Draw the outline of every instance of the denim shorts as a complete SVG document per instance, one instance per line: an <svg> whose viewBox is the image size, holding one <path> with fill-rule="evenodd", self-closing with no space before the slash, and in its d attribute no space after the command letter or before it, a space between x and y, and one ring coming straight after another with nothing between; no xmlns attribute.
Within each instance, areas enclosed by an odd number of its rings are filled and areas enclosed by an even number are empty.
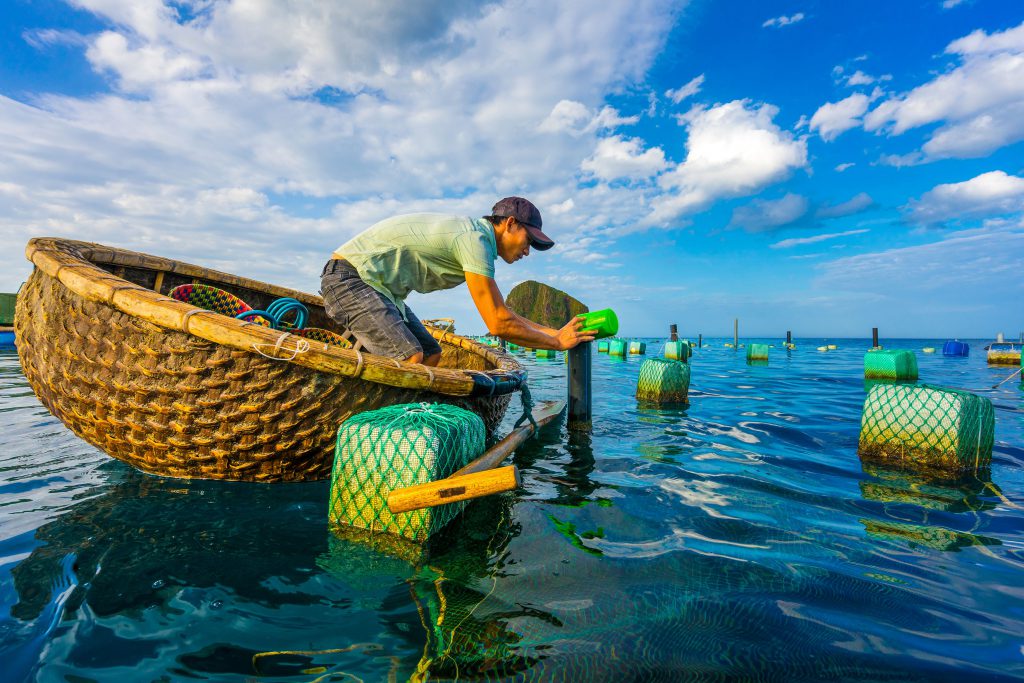
<svg viewBox="0 0 1024 683"><path fill-rule="evenodd" d="M407 321L403 318L396 305L361 279L356 268L345 260L331 259L324 267L321 278L321 290L327 315L350 334L370 353L403 360L422 352L425 358L441 352L441 347L425 328L410 308L406 306Z"/></svg>

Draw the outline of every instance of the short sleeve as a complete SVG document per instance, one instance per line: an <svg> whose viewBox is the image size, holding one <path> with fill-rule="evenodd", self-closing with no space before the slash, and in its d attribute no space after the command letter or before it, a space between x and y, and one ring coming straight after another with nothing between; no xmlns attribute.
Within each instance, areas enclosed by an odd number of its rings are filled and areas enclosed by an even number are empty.
<svg viewBox="0 0 1024 683"><path fill-rule="evenodd" d="M483 234L475 231L458 236L455 241L454 250L455 257L459 262L464 271L473 273L493 278L495 273L494 264L494 258L487 240Z"/></svg>

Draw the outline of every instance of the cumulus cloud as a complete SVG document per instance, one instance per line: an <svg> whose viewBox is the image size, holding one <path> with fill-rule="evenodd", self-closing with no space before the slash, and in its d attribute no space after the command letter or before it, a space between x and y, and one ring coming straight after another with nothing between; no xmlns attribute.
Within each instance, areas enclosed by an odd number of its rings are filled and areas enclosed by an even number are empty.
<svg viewBox="0 0 1024 683"><path fill-rule="evenodd" d="M882 91L877 88L871 94L855 93L837 102L823 104L811 118L809 124L811 130L817 130L825 141L832 141L842 133L861 124L861 118L867 110L871 102L882 95Z"/></svg>
<svg viewBox="0 0 1024 683"><path fill-rule="evenodd" d="M610 174L610 160L594 152L607 131L639 120L606 105L607 96L642 81L683 6L666 0L645 0L594 12L590 3L498 2L367 3L277 2L74 0L77 7L93 12L106 29L80 38L35 30L34 45L78 44L96 71L107 76L110 90L83 97L35 94L23 103L0 96L0 186L11 190L0 203L0 249L17 254L32 233L74 235L136 248L174 251L173 240L160 241L167 234L243 254L233 268L259 278L290 254L285 284L308 287L294 260L313 264L350 234L393 212L427 209L483 214L498 195L526 194L543 206L573 207L571 227L629 223L649 211L645 201L609 187L584 187L567 178L588 157ZM635 174L645 165L657 167L659 150L642 150L622 160L624 172ZM545 212L556 231L567 213ZM517 40L505 39L515 27Z"/></svg>
<svg viewBox="0 0 1024 683"><path fill-rule="evenodd" d="M897 135L911 129L936 123L942 123L921 149L927 159L979 157L1024 138L1024 23L1016 27L991 34L978 30L949 44L944 51L960 60L959 66L904 94L887 99L863 118L866 130Z"/></svg>
<svg viewBox="0 0 1024 683"><path fill-rule="evenodd" d="M667 166L663 150L657 147L644 150L642 140L635 138L624 138L620 136L613 136L599 141L594 154L582 162L581 169L605 180L613 180L622 178L637 179L649 178L662 171Z"/></svg>
<svg viewBox="0 0 1024 683"><path fill-rule="evenodd" d="M1024 213L1024 178L1009 175L1002 171L991 171L959 183L940 184L922 195L919 199L910 201L908 208L911 220L924 224L939 224L956 220Z"/></svg>
<svg viewBox="0 0 1024 683"><path fill-rule="evenodd" d="M678 89L671 89L665 92L665 96L672 100L674 104L679 104L681 101L698 93L705 79L704 73L696 77Z"/></svg>
<svg viewBox="0 0 1024 683"><path fill-rule="evenodd" d="M762 27L772 27L779 28L796 23L803 20L805 17L804 13L799 12L789 16L784 15L766 20L762 25Z"/></svg>
<svg viewBox="0 0 1024 683"><path fill-rule="evenodd" d="M807 214L809 203L806 197L790 193L777 200L755 200L749 204L734 209L730 223L728 227L738 227L750 232L766 232L792 224Z"/></svg>
<svg viewBox="0 0 1024 683"><path fill-rule="evenodd" d="M686 159L660 176L659 184L667 193L652 200L652 211L646 223L650 225L668 225L677 218L703 210L718 199L753 195L768 186L787 178L795 169L804 167L807 162L806 142L781 129L772 121L778 112L777 107L767 104L756 105L747 100L737 100L712 107L697 106L678 118L680 123L687 128Z"/></svg>

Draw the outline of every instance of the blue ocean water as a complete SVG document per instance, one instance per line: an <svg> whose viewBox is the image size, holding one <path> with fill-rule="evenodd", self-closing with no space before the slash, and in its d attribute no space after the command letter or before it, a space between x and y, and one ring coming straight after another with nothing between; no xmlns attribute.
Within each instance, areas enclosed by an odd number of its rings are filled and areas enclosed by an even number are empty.
<svg viewBox="0 0 1024 683"><path fill-rule="evenodd" d="M0 357L0 681L371 681L440 680L636 681L725 680L790 681L996 681L1024 679L1024 397L1018 378L993 388L1017 368L987 366L980 339L967 359L920 353L944 340L882 340L887 347L916 349L922 382L977 391L995 403L996 439L990 476L951 484L861 463L856 445L864 396L863 357L869 341L801 339L790 353L775 342L768 365L750 365L722 339L709 339L693 358L689 406L640 405L633 397L642 357L619 359L593 353L594 421L592 433L569 432L562 419L515 452L523 489L475 502L414 562L331 536L326 527L328 482L268 485L163 479L139 473L81 442L37 402L10 351ZM558 360L524 359L537 400L565 395L565 364ZM659 355L663 340L648 339L648 355ZM511 408L501 431L507 433L519 412Z"/></svg>

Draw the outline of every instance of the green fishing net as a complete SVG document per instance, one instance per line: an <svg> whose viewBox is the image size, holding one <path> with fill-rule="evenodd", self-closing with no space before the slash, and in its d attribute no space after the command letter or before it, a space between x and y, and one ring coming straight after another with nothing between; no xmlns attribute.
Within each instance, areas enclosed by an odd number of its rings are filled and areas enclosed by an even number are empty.
<svg viewBox="0 0 1024 683"><path fill-rule="evenodd" d="M641 367L637 384L636 398L643 401L664 402L687 402L690 377L690 366L682 361L660 358L651 358L644 361Z"/></svg>
<svg viewBox="0 0 1024 683"><path fill-rule="evenodd" d="M769 346L766 344L759 344L756 343L748 345L746 357L748 361L752 360L761 361L767 361L769 358Z"/></svg>
<svg viewBox="0 0 1024 683"><path fill-rule="evenodd" d="M990 465L994 439L994 411L991 401L968 392L923 385L877 384L870 389L864 404L858 449L861 456L895 463L899 466L954 475L977 471Z"/></svg>
<svg viewBox="0 0 1024 683"><path fill-rule="evenodd" d="M916 381L918 377L918 365L914 351L902 349L900 350L871 350L866 353L864 359L864 379L882 379L906 381Z"/></svg>
<svg viewBox="0 0 1024 683"><path fill-rule="evenodd" d="M372 531L384 531L421 542L451 521L462 509L463 503L455 503L393 515L387 508L387 496L394 489L443 479L483 453L485 446L485 428L482 419L473 412L452 405L420 403L395 405L354 415L339 427L335 451L329 510L329 525L333 527L348 525Z"/></svg>
<svg viewBox="0 0 1024 683"><path fill-rule="evenodd" d="M666 343L664 351L664 358L686 362L691 354L691 349L689 345L686 341L680 340L678 341L670 341Z"/></svg>

